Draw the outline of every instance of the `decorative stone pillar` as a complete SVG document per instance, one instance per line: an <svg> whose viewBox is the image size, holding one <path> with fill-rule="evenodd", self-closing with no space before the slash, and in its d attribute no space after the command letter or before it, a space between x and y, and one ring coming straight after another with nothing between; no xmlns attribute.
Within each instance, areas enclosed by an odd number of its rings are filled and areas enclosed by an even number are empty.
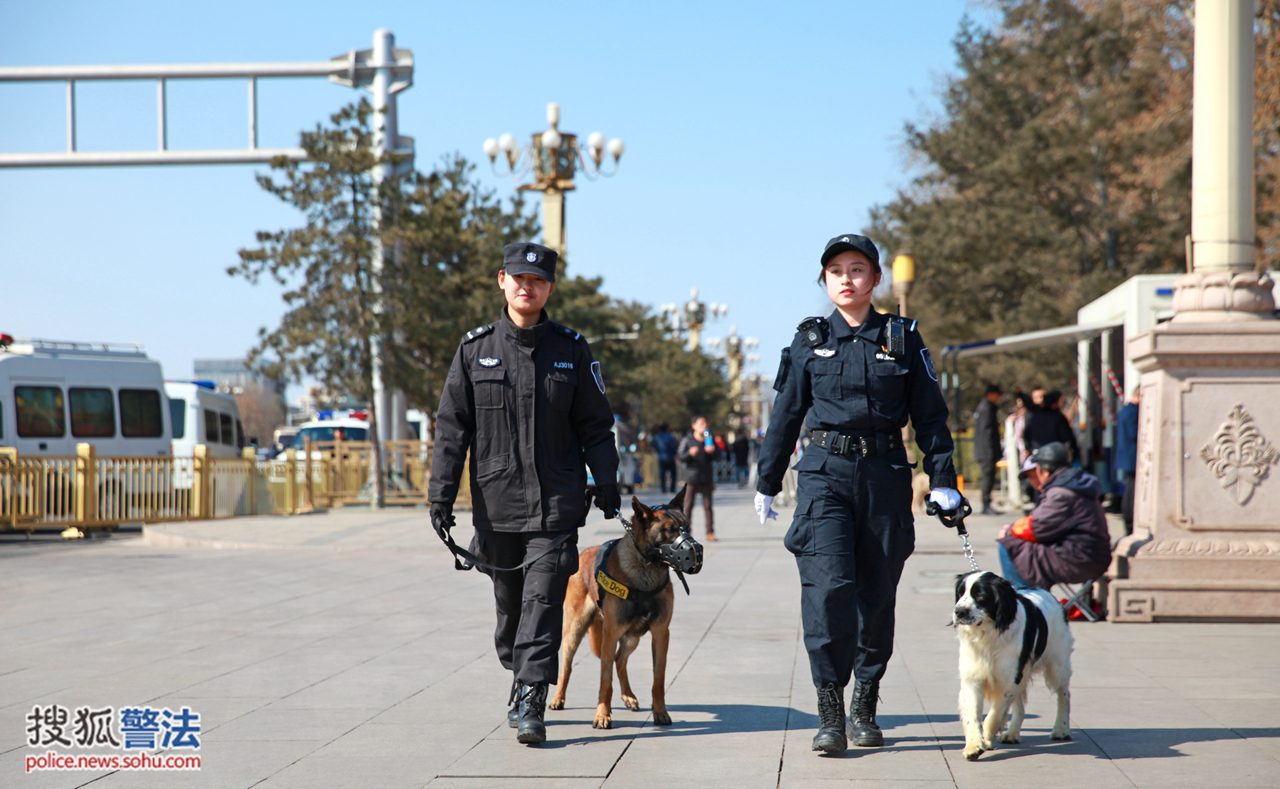
<svg viewBox="0 0 1280 789"><path fill-rule="evenodd" d="M1163 619L1280 619L1280 394L1280 322L1275 321L1271 280L1256 271L1254 243L1253 0L1202 0L1196 4L1193 128L1192 272L1176 281L1173 320L1127 341L1127 357L1141 374L1142 392L1135 499L1135 533L1117 544L1108 608L1112 621L1153 621Z"/></svg>

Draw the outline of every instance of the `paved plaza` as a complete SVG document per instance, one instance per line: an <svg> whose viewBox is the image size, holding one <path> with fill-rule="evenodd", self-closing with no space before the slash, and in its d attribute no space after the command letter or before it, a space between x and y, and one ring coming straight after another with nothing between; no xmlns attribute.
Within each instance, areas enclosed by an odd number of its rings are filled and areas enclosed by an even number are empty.
<svg viewBox="0 0 1280 789"><path fill-rule="evenodd" d="M487 577L455 571L420 510L374 513L360 510L161 525L68 544L51 537L0 537L0 787L424 787L458 789L560 787L983 787L1278 787L1280 779L1280 624L1072 624L1075 640L1071 742L1050 742L1053 703L1041 686L1033 691L1023 740L966 763L957 712L957 646L949 622L954 574L967 568L954 533L918 515L916 548L899 588L896 652L881 690L886 746L825 758L810 751L817 707L800 634L798 581L794 561L780 543L789 519L762 527L755 522L748 491L718 491L719 543L708 545L704 572L690 579L692 597L678 590L668 673L671 728L654 728L649 721L649 652L643 645L630 665L643 709L630 713L615 695L614 729L592 730L599 662L583 647L565 711L548 712L549 742L540 747L519 746L504 719L510 681L492 652L493 604ZM200 772L24 772L25 758L45 750L26 746L27 714L36 706L189 708L200 715ZM971 518L982 567L997 568L992 538L1002 519ZM618 535L621 528L593 513L580 540L584 547ZM702 537L701 511L694 513L695 534Z"/></svg>

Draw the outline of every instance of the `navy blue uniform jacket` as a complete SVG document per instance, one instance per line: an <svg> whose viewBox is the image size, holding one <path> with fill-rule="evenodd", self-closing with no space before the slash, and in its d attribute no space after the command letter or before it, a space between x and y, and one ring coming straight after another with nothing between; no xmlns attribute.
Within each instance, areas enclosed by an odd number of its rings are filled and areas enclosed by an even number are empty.
<svg viewBox="0 0 1280 789"><path fill-rule="evenodd" d="M443 388L438 411L429 501L453 503L458 492L468 449L474 525L479 528L508 532L558 531L580 528L586 517L587 464L598 481L616 481L618 464L612 414L598 363L593 360L587 341L573 330L545 318L529 330L517 327L506 315L505 307L500 321L471 331L459 346Z"/></svg>
<svg viewBox="0 0 1280 789"><path fill-rule="evenodd" d="M776 496L803 422L810 430L830 430L852 435L900 432L910 417L932 487L956 488L956 477L952 462L953 442L947 424L948 412L927 347L916 331L906 331L906 354L895 360L885 349L887 316L872 309L866 321L855 329L835 310L828 319L828 338L819 348L809 348L799 331L784 355L773 387L777 392L770 425L760 453L758 492ZM803 472L823 469L828 451L811 443L795 468ZM906 465L905 448L889 454L891 463L896 453Z"/></svg>

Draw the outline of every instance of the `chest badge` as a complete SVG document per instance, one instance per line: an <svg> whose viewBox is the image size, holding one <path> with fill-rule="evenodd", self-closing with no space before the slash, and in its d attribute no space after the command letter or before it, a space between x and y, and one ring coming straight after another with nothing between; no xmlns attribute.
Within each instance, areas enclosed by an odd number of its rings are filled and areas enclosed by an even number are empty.
<svg viewBox="0 0 1280 789"><path fill-rule="evenodd" d="M890 361L894 361L895 357L891 356L886 352L876 352L875 357L878 360Z"/></svg>
<svg viewBox="0 0 1280 789"><path fill-rule="evenodd" d="M818 348L813 351L815 355L820 357L827 358L833 357L836 353L835 349L830 349Z"/></svg>
<svg viewBox="0 0 1280 789"><path fill-rule="evenodd" d="M483 357L478 360L478 363L483 367L488 368L492 368L500 365L500 360L492 357Z"/></svg>

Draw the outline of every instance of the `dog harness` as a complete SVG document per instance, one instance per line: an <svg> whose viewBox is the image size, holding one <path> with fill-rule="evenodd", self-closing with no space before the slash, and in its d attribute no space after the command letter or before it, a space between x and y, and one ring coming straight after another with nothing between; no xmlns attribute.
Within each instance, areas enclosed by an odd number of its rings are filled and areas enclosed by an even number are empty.
<svg viewBox="0 0 1280 789"><path fill-rule="evenodd" d="M1019 595L1018 598L1026 614L1026 625L1024 629L1023 641L1019 658L1018 670L1015 679L1015 686L1021 684L1024 675L1024 671L1028 666L1041 658L1047 646L1048 634L1048 627L1046 619L1038 607L1028 599Z"/></svg>
<svg viewBox="0 0 1280 789"><path fill-rule="evenodd" d="M620 599L639 604L645 603L660 594L670 582L669 577L666 584L652 590L643 590L631 588L621 583L608 574L607 569L609 557L619 540L615 539L603 544L597 553L594 568L593 578L597 587L595 596L598 606L603 608L606 593L612 594Z"/></svg>

